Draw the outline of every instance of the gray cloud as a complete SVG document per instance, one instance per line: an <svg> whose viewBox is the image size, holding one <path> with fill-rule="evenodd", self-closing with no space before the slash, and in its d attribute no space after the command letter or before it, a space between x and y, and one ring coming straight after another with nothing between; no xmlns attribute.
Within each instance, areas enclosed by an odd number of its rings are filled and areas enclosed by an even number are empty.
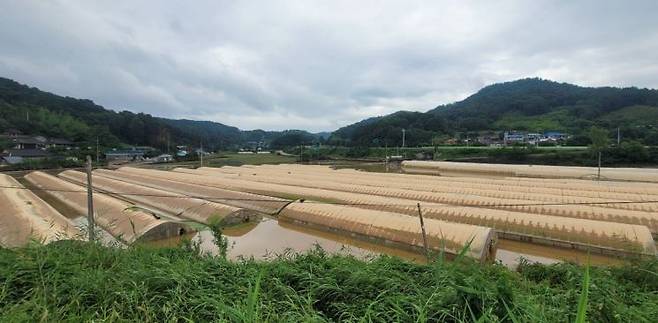
<svg viewBox="0 0 658 323"><path fill-rule="evenodd" d="M92 99L108 108L147 112L158 116L212 120L243 128L331 130L366 117L385 114L401 109L422 111L461 99L490 83L536 76L588 86L621 86L658 87L658 22L654 16L658 9L657 1L337 1L325 2L293 1L227 2L219 1L53 1L3 0L0 12L0 75L59 94Z"/></svg>

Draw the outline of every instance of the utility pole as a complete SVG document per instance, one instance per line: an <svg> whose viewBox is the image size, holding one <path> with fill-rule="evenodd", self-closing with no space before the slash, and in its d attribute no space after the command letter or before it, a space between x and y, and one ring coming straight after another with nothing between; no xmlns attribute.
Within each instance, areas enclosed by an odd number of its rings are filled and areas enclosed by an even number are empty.
<svg viewBox="0 0 658 323"><path fill-rule="evenodd" d="M388 172L389 170L389 161L388 148L387 141L388 140L384 139L385 143L385 161L384 159L385 171Z"/></svg>
<svg viewBox="0 0 658 323"><path fill-rule="evenodd" d="M620 127L618 127L617 130L617 146L621 145L620 144L620 138L621 140L620 133Z"/></svg>
<svg viewBox="0 0 658 323"><path fill-rule="evenodd" d="M597 180L599 180L600 182L601 172L601 159L602 153L599 149L598 154L598 165L597 176Z"/></svg>
<svg viewBox="0 0 658 323"><path fill-rule="evenodd" d="M95 221L94 216L93 197L92 174L92 163L91 156L87 155L86 171L87 175L87 200L88 208L87 212L88 218L88 227L89 241L95 241Z"/></svg>
<svg viewBox="0 0 658 323"><path fill-rule="evenodd" d="M203 167L203 152L204 154L202 142L200 142L200 149L199 153L200 161L200 167Z"/></svg>
<svg viewBox="0 0 658 323"><path fill-rule="evenodd" d="M99 138L97 135L96 146L96 162L98 166L99 164Z"/></svg>
<svg viewBox="0 0 658 323"><path fill-rule="evenodd" d="M430 261L430 257L429 248L427 240L425 228L420 203L417 203L418 212L420 221L423 243L426 255L428 262Z"/></svg>
<svg viewBox="0 0 658 323"><path fill-rule="evenodd" d="M405 145L406 133L406 129L402 129L402 146L404 149Z"/></svg>
<svg viewBox="0 0 658 323"><path fill-rule="evenodd" d="M303 144L300 143L300 149L299 162L302 163L303 159L302 161L303 148Z"/></svg>

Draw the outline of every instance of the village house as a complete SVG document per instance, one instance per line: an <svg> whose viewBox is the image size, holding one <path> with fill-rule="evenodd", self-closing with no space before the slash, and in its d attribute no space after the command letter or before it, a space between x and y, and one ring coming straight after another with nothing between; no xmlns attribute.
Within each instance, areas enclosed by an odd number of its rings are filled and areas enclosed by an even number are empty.
<svg viewBox="0 0 658 323"><path fill-rule="evenodd" d="M121 150L114 149L106 152L105 155L108 162L120 162L139 161L144 160L144 156L145 152L144 150L133 149Z"/></svg>
<svg viewBox="0 0 658 323"><path fill-rule="evenodd" d="M2 159L4 164L12 165L21 163L27 160L40 160L51 156L50 153L42 149L6 149L0 156Z"/></svg>
<svg viewBox="0 0 658 323"><path fill-rule="evenodd" d="M40 135L34 136L24 135L19 131L15 129L10 129L0 135L0 141L5 142L5 149L0 152L0 156L4 164L16 164L21 163L27 160L39 160L52 156L46 149L59 148L69 148L73 147L74 143L66 139L54 138L48 138Z"/></svg>
<svg viewBox="0 0 658 323"><path fill-rule="evenodd" d="M506 145L518 143L525 143L526 141L526 137L525 133L516 131L508 131L504 132L504 138L503 136L504 144Z"/></svg>
<svg viewBox="0 0 658 323"><path fill-rule="evenodd" d="M552 131L541 133L532 133L517 131L506 131L504 134L504 141L505 145L520 143L526 144L537 145L541 143L558 143L563 142L570 137L567 133Z"/></svg>

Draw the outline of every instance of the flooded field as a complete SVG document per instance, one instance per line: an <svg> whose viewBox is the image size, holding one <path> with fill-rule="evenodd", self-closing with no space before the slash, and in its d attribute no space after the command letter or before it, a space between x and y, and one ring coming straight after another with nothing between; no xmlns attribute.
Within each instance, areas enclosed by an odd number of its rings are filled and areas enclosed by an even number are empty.
<svg viewBox="0 0 658 323"><path fill-rule="evenodd" d="M585 181L578 182L582 187L560 181L547 182L547 187L533 187L529 180L512 182L503 179L451 178L433 176L401 175L400 163L362 162L339 162L328 167L295 165L230 167L189 169L177 168L166 171L127 167L116 170L94 170L99 187L116 193L104 197L114 205L133 205L149 212L133 211L130 216L141 212L149 223L184 222L199 232L146 242L156 246L175 245L185 238L198 241L204 252L217 253L211 232L205 227L214 211L202 216L197 212L211 203L228 211L218 219L235 223L248 219L232 215L258 213L263 219L226 227L223 232L229 243L228 255L231 259L250 258L264 260L290 253L304 252L318 246L329 253L349 254L364 259L381 254L391 255L420 263L425 262L416 202L421 201L429 228L439 231L429 232L430 248L435 251L443 249L449 254L455 255L471 237L481 237L476 248L481 253L470 256L482 261L493 260L513 268L523 258L531 262L552 263L565 261L570 262L614 265L624 262L618 252L655 252L654 242L647 227L632 224L644 220L652 232L656 231L654 204L637 206L630 204L609 205L605 207L577 206L560 207L553 204L563 201L595 201L614 193ZM31 183L18 176L20 182L63 215L82 227L86 222L83 212ZM70 187L81 174L69 171L41 176L42 180ZM617 195L626 199L635 197L641 189L643 194L653 194L653 186L611 186ZM111 227L109 231L100 233L104 241L123 235L125 230ZM503 210L495 207L498 201L517 203L523 208ZM645 230L643 240L637 239L639 229ZM609 215L627 214L629 218L615 218ZM450 248L441 247L446 240L451 244ZM148 218L152 209L157 220ZM549 202L536 208L531 204ZM496 228L497 234L490 235L491 228ZM447 227L450 238L443 238ZM521 203L531 203L527 208Z"/></svg>
<svg viewBox="0 0 658 323"><path fill-rule="evenodd" d="M228 257L232 259L251 258L258 260L266 260L282 255L308 251L319 246L328 253L348 254L363 259L383 254L400 257L418 263L426 263L426 257L422 254L386 246L381 244L371 243L341 235L308 228L303 226L285 223L266 217L259 223L250 223L227 229L223 231L229 242ZM521 257L531 262L536 262L548 264L563 261L582 263L586 263L589 257L590 264L607 265L621 264L623 261L617 258L598 255L589 255L580 251L554 248L507 240L499 240L495 260L513 269L519 262ZM217 254L218 250L213 243L213 236L209 230L202 230L195 234L147 243L151 245L162 246L175 246L184 238L199 242L203 251Z"/></svg>

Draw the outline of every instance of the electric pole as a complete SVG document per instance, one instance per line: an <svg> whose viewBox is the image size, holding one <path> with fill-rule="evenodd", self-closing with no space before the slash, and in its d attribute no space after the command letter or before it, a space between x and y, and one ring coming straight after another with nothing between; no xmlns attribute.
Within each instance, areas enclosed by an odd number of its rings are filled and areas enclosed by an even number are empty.
<svg viewBox="0 0 658 323"><path fill-rule="evenodd" d="M405 145L406 129L402 129L402 146L404 149Z"/></svg>
<svg viewBox="0 0 658 323"><path fill-rule="evenodd" d="M98 166L99 164L99 138L97 135L96 146L96 162Z"/></svg>
<svg viewBox="0 0 658 323"><path fill-rule="evenodd" d="M303 159L302 161L303 148L303 144L300 144L300 149L299 162L302 163Z"/></svg>
<svg viewBox="0 0 658 323"><path fill-rule="evenodd" d="M95 241L95 222L94 215L93 198L92 175L92 163L91 156L87 155L86 162L87 184L87 200L88 208L87 212L88 220L88 227L89 241Z"/></svg>
<svg viewBox="0 0 658 323"><path fill-rule="evenodd" d="M601 159L602 153L599 149L598 154L598 163L597 176L597 180L599 180L600 182L601 172Z"/></svg>
<svg viewBox="0 0 658 323"><path fill-rule="evenodd" d="M621 145L620 144L620 127L618 127L617 130L617 146Z"/></svg>
<svg viewBox="0 0 658 323"><path fill-rule="evenodd" d="M202 142L200 142L200 148L199 152L200 162L200 167L203 167L203 153L204 153L203 149Z"/></svg>
<svg viewBox="0 0 658 323"><path fill-rule="evenodd" d="M417 203L417 207L420 221L422 237L423 239L423 244L428 262L430 261L430 255L428 243L427 239L426 234L423 216L422 213L420 203Z"/></svg>

